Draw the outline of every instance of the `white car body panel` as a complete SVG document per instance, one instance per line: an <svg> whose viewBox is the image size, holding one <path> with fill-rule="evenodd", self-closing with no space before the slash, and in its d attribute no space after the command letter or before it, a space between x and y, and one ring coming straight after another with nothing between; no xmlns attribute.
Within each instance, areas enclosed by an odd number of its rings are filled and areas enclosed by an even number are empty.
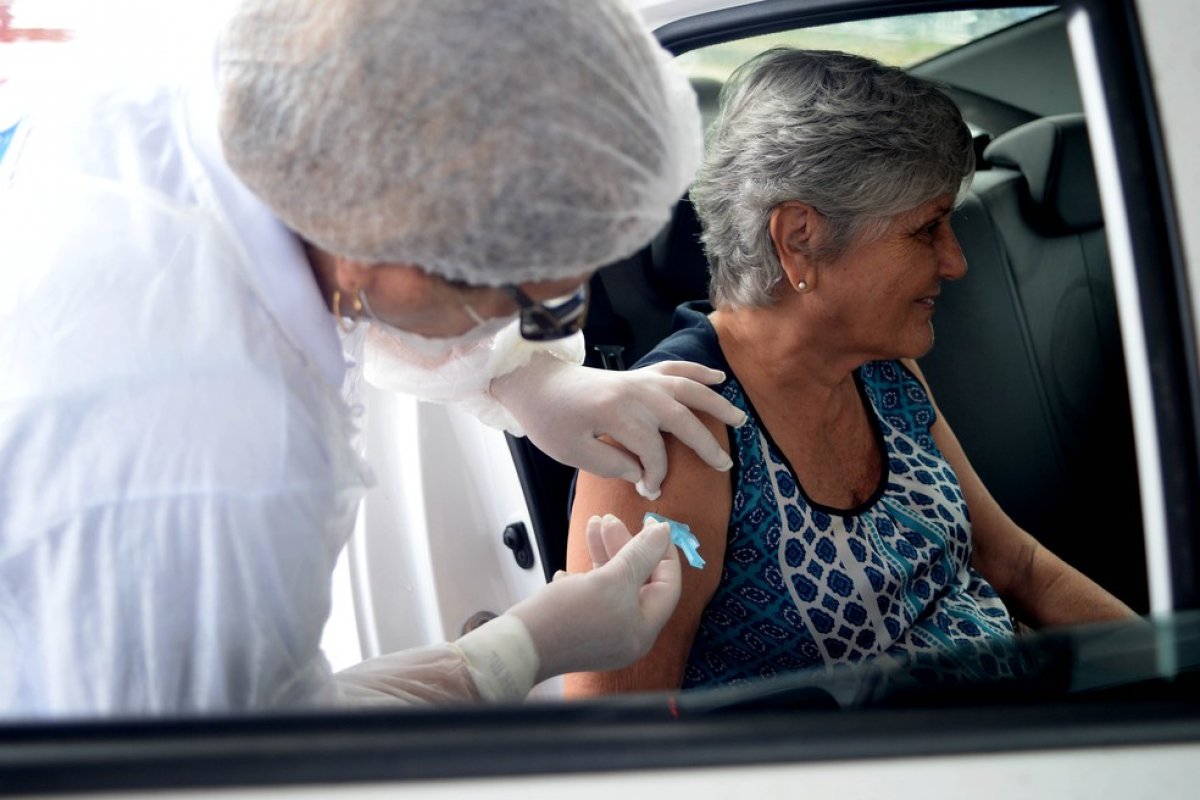
<svg viewBox="0 0 1200 800"><path fill-rule="evenodd" d="M519 521L533 531L520 485L503 432L488 427L456 408L417 401L410 397L371 388L366 389L364 439L377 483L364 498L355 532L347 552L353 584L353 601L362 658L457 638L463 631L463 625L478 612L501 613L516 601L536 591L545 581L535 546L535 563L528 569L520 568L501 538L506 526ZM334 602L346 603L345 595Z"/></svg>
<svg viewBox="0 0 1200 800"><path fill-rule="evenodd" d="M927 800L931 798L1039 798L1109 800L1193 797L1200 764L1200 745L1167 746L893 759L653 771L429 782L293 786L273 788L145 794L147 798L234 800L242 798L290 798L297 800L334 797L344 800L394 800L398 795L425 800L608 800L612 798L669 798L739 800L800 797L825 798L875 798L891 800ZM127 795L99 794L85 797L110 800Z"/></svg>
<svg viewBox="0 0 1200 800"><path fill-rule="evenodd" d="M1188 273L1190 310L1193 319L1200 319L1200 154L1194 142L1200 127L1200 104L1197 100L1197 88L1200 84L1200 58L1197 54L1197 5L1189 0L1138 0L1140 21L1165 143L1166 157L1172 178L1176 211L1182 236Z"/></svg>

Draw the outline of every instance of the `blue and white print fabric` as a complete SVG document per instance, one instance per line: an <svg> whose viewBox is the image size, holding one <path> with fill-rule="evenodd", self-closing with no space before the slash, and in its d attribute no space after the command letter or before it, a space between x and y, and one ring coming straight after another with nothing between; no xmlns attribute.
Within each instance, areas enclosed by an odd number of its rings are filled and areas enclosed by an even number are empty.
<svg viewBox="0 0 1200 800"><path fill-rule="evenodd" d="M735 453L734 496L722 580L702 618L685 670L684 688L731 683L814 667L831 667L879 657L968 679L1008 677L1020 671L1010 648L1014 633L1007 611L992 587L970 564L971 538L967 508L956 477L929 434L936 415L921 383L898 361L866 363L856 374L859 385L872 410L888 467L874 496L857 509L829 509L807 499L789 463L764 428L732 372L722 394L749 414L749 423L732 432Z"/></svg>

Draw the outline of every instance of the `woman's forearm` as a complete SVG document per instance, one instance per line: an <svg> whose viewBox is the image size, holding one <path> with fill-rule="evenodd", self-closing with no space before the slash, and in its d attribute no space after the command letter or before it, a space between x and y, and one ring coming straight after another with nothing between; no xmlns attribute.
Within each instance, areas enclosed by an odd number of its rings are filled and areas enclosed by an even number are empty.
<svg viewBox="0 0 1200 800"><path fill-rule="evenodd" d="M1040 544L1035 543L1026 568L1015 573L1010 584L1002 594L1016 616L1033 627L1040 628L1132 618L1136 616L1134 611L1108 591Z"/></svg>

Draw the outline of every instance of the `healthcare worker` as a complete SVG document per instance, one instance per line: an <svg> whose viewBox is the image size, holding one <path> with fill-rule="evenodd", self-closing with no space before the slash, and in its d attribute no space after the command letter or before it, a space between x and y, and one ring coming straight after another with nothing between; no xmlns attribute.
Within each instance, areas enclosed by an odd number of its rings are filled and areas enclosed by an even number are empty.
<svg viewBox="0 0 1200 800"><path fill-rule="evenodd" d="M579 367L578 329L589 274L645 244L688 184L699 149L695 100L664 54L619 0L246 0L194 69L136 71L117 83L88 78L22 117L0 163L0 545L0 710L22 716L220 712L314 705L521 698L535 682L561 672L618 668L646 652L679 596L679 565L663 525L632 538L616 519L592 520L593 573L561 579L454 643L386 655L333 675L319 648L334 565L371 474L353 447L354 411L342 398L347 363L336 332L338 316L370 381L465 405L487 420L524 429L539 446L566 462L636 481L650 495L662 479L661 430L672 431L720 469L729 465L690 408L736 423L742 416L705 387L720 375L681 363L656 372L609 374Z"/></svg>

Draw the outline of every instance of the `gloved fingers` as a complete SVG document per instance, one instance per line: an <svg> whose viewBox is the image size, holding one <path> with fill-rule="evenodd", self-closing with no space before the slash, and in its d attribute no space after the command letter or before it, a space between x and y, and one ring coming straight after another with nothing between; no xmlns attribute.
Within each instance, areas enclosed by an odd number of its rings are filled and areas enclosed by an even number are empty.
<svg viewBox="0 0 1200 800"><path fill-rule="evenodd" d="M724 381L726 377L724 372L689 361L664 361L645 367L639 368L665 375L684 378L708 385L718 384Z"/></svg>
<svg viewBox="0 0 1200 800"><path fill-rule="evenodd" d="M600 528L600 536L601 548L604 553L604 558L602 563L606 563L631 541L632 537L625 525L615 515L607 514L601 519Z"/></svg>
<svg viewBox="0 0 1200 800"><path fill-rule="evenodd" d="M593 569L597 569L610 561L632 538L624 524L614 515L608 514L603 517L594 515L588 520L586 531L589 554L593 563Z"/></svg>
<svg viewBox="0 0 1200 800"><path fill-rule="evenodd" d="M696 412L704 413L729 426L738 427L746 421L746 414L717 392L692 380L681 377L672 382L672 394L677 401Z"/></svg>
<svg viewBox="0 0 1200 800"><path fill-rule="evenodd" d="M573 465L598 476L608 478L620 478L633 484L642 479L642 468L634 457L603 441L589 436L573 455ZM613 436L615 440L625 444L619 437ZM626 435L627 440L636 438Z"/></svg>
<svg viewBox="0 0 1200 800"><path fill-rule="evenodd" d="M665 624L674 611L681 593L681 576L682 570L679 557L675 547L670 546L652 572L648 581L639 591L639 603L644 621L653 630L657 631Z"/></svg>
<svg viewBox="0 0 1200 800"><path fill-rule="evenodd" d="M667 462L666 449L659 428L661 420L656 425L652 423L638 431L630 431L624 435L610 434L617 441L636 455L640 461L641 467L639 474L633 482L639 495L651 501L656 500L661 494L660 488L667 471Z"/></svg>
<svg viewBox="0 0 1200 800"><path fill-rule="evenodd" d="M720 471L726 471L732 467L732 461L708 428L691 412L681 406L676 406L677 411L673 413L666 413L661 416L659 424L662 431L673 435L710 466ZM690 384L698 388L702 388L695 384Z"/></svg>
<svg viewBox="0 0 1200 800"><path fill-rule="evenodd" d="M602 540L602 522L601 517L594 515L588 519L586 529L586 539L589 553L594 569L601 567L608 562L609 557Z"/></svg>
<svg viewBox="0 0 1200 800"><path fill-rule="evenodd" d="M640 587L646 582L671 546L669 527L666 523L653 523L644 527L640 533L613 555L603 569L631 585Z"/></svg>

